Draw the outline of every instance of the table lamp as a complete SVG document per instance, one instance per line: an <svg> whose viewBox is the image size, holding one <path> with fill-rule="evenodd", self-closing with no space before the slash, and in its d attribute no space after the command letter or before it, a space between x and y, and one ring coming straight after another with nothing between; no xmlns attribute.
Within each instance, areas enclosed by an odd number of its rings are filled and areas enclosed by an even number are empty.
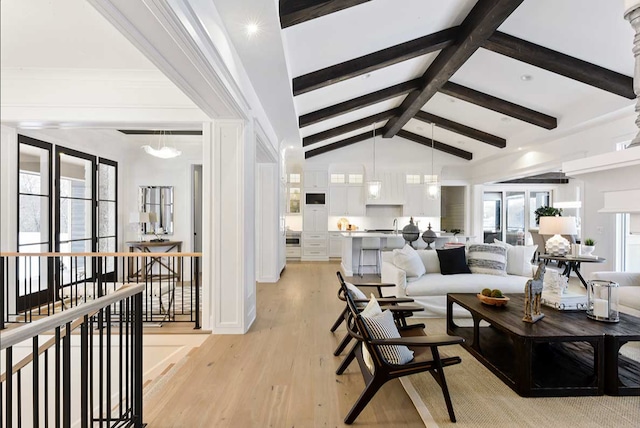
<svg viewBox="0 0 640 428"><path fill-rule="evenodd" d="M570 252L571 243L560 235L576 235L577 233L576 221L575 217L545 216L547 217L540 217L539 228L539 234L544 235L554 235L546 241L545 250L547 254L555 256L563 256Z"/></svg>

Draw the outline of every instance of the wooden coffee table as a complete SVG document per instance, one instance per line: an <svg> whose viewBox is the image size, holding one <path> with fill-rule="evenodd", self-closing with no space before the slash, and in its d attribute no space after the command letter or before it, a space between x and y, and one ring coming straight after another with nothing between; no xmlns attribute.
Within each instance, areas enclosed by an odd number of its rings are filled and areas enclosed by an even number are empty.
<svg viewBox="0 0 640 428"><path fill-rule="evenodd" d="M624 395L639 395L640 385L629 385L628 380L637 376L640 371L638 365L619 359L618 351L620 344L630 341L639 341L640 319L620 313L621 323L609 324L588 319L583 311L560 311L543 306L544 319L532 324L523 321L524 295L512 294L508 305L500 307L486 305L480 302L475 294L456 294L447 295L447 333L465 337L464 347L498 377L520 395L525 397L603 395L606 387L608 394ZM463 327L456 325L452 316L452 308L454 303L468 310L472 314L473 327ZM480 321L486 321L491 326L480 328Z"/></svg>

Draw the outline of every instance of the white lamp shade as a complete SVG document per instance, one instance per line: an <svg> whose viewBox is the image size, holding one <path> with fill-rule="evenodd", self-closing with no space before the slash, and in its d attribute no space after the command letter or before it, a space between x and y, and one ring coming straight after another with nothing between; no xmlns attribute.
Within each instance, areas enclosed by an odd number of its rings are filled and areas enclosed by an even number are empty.
<svg viewBox="0 0 640 428"><path fill-rule="evenodd" d="M543 235L577 235L577 229L575 217L545 216L546 217L540 217L539 228L539 233Z"/></svg>
<svg viewBox="0 0 640 428"><path fill-rule="evenodd" d="M150 218L150 214L152 213L146 212L139 212L138 221L140 223L146 223L151 221Z"/></svg>

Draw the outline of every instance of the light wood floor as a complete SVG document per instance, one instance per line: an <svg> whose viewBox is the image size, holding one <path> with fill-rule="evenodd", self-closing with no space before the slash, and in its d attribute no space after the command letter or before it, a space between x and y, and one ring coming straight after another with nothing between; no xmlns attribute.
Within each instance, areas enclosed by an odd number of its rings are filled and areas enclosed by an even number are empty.
<svg viewBox="0 0 640 428"><path fill-rule="evenodd" d="M144 418L150 428L165 427L325 427L343 426L343 419L363 389L364 384L356 362L340 377L334 374L343 357L333 357L333 351L345 332L343 326L334 334L328 330L344 307L336 296L338 287L335 273L339 268L339 262L322 263L288 263L280 281L275 284L257 284L257 319L246 335L210 336L199 349L194 350L163 389L145 401ZM354 427L424 427L418 414L398 380L394 380L383 387L355 422Z"/></svg>

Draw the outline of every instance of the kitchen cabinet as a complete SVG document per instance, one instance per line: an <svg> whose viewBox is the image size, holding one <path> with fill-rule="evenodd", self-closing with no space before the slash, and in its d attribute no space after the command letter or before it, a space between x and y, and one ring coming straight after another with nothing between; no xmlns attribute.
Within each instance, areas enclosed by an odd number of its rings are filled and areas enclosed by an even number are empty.
<svg viewBox="0 0 640 428"><path fill-rule="evenodd" d="M366 210L364 196L364 187L361 185L334 185L330 187L329 208L330 215L338 216L365 216Z"/></svg>
<svg viewBox="0 0 640 428"><path fill-rule="evenodd" d="M343 237L341 232L329 232L329 257L337 258L342 256L342 247Z"/></svg>
<svg viewBox="0 0 640 428"><path fill-rule="evenodd" d="M328 175L327 171L305 171L303 175L303 182L304 188L327 188L328 184Z"/></svg>
<svg viewBox="0 0 640 428"><path fill-rule="evenodd" d="M303 232L327 232L328 228L328 213L327 208L323 206L319 207L307 205L304 209L303 216Z"/></svg>
<svg viewBox="0 0 640 428"><path fill-rule="evenodd" d="M310 260L328 260L329 255L327 243L328 239L328 232L302 232L302 253L301 260L305 261Z"/></svg>
<svg viewBox="0 0 640 428"><path fill-rule="evenodd" d="M405 192L405 202L403 206L403 216L424 217L440 217L441 206L440 197L434 200L427 197L425 186L421 184L414 185L407 185Z"/></svg>

